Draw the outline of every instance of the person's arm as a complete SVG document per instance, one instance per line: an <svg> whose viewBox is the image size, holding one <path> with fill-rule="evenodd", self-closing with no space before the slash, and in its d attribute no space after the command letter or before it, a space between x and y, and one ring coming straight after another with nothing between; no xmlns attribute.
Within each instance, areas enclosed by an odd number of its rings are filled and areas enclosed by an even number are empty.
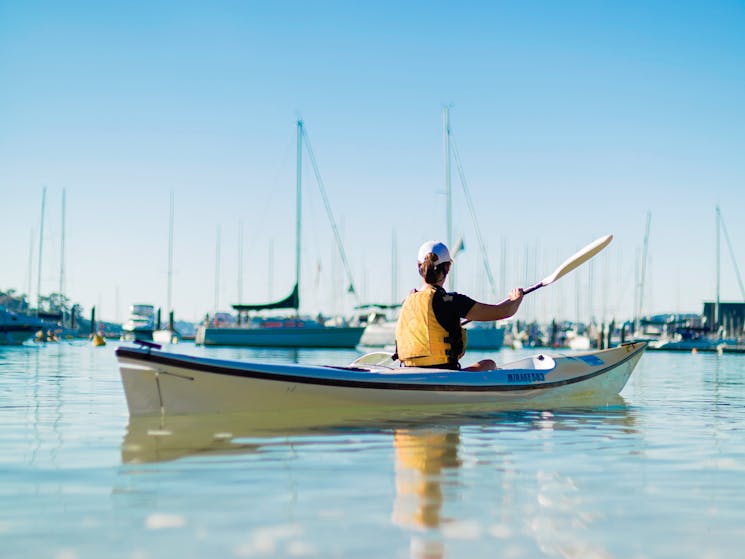
<svg viewBox="0 0 745 559"><path fill-rule="evenodd" d="M470 321L490 321L506 319L514 315L517 311L523 299L523 288L515 288L510 293L508 299L496 305L477 302L470 309L465 318Z"/></svg>

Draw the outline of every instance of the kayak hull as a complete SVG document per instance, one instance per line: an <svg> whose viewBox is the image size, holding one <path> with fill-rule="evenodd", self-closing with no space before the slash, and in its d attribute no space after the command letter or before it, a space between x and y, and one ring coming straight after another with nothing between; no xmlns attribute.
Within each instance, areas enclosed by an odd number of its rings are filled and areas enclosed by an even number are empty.
<svg viewBox="0 0 745 559"><path fill-rule="evenodd" d="M616 396L624 387L646 347L644 342L601 351L555 356L540 355L505 364L494 371L471 372L372 365L339 367L240 362L182 355L150 349L119 347L117 354L130 416L174 415L214 413L269 412L340 408L358 409L383 407L482 410L570 404Z"/></svg>

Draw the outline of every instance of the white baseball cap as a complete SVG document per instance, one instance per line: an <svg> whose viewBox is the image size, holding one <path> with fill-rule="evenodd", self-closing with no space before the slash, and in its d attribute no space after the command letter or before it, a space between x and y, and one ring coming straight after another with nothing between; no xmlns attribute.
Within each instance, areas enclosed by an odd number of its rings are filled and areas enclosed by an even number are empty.
<svg viewBox="0 0 745 559"><path fill-rule="evenodd" d="M444 243L432 240L433 241L428 241L421 245L418 252L418 263L422 264L425 260L428 253L434 253L437 257L436 265L438 265L452 261L448 248Z"/></svg>

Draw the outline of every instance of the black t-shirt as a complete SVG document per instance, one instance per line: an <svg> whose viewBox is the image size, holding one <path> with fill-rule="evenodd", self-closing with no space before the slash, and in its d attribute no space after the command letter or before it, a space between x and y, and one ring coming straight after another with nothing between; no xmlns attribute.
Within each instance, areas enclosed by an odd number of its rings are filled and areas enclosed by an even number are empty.
<svg viewBox="0 0 745 559"><path fill-rule="evenodd" d="M453 292L448 294L443 287L436 287L436 291L432 302L434 314L438 321L444 328L450 332L457 331L460 327L461 319L466 317L476 301L465 295Z"/></svg>

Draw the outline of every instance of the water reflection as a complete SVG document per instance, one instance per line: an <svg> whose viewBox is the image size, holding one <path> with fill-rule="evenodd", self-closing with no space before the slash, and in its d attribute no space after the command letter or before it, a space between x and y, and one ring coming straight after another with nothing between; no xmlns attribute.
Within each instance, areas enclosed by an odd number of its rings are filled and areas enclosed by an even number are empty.
<svg viewBox="0 0 745 559"><path fill-rule="evenodd" d="M121 449L122 462L126 464L131 463L166 462L189 456L209 454L227 454L252 452L257 450L258 445L235 442L233 438L240 437L241 433L222 421L196 416L184 416L169 418L131 418Z"/></svg>
<svg viewBox="0 0 745 559"><path fill-rule="evenodd" d="M634 432L634 417L629 412L622 397L616 395L601 408L579 408L575 409L502 411L479 413L437 413L403 408L306 410L223 414L201 414L155 417L130 417L127 432L122 443L122 463L167 461L183 457L208 453L223 454L256 450L256 444L245 445L245 439L263 439L292 436L331 436L349 432L370 433L393 433L397 472L414 471L420 480L423 490L432 478L444 470L457 468L460 464L457 449L460 440L459 427L478 428L480 432L496 437L501 429L541 432L582 429L602 423L604 436L610 436L609 427L621 426L625 432ZM422 509L418 522L423 526L436 525L425 521L428 517Z"/></svg>
<svg viewBox="0 0 745 559"><path fill-rule="evenodd" d="M330 415L312 418L298 413L211 415L131 419L120 451L123 464L169 461L210 456L219 460L193 463L189 468L214 468L216 464L235 464L230 456L247 455L240 471L258 468L262 475L274 480L273 498L290 500L294 507L319 491L318 485L300 486L294 483L283 490L268 471L296 471L296 461L327 452L323 459L350 467L334 483L332 491L355 496L347 507L365 494L367 460L376 460L374 471L389 470L394 490L385 506L391 526L406 538L409 556L417 559L461 556L465 548L509 544L516 557L530 557L534 553L562 557L615 556L592 539L593 530L602 529L606 520L604 505L595 498L594 483L620 454L633 455L644 450L637 433L635 412L620 397L601 408L497 412L474 415L439 414L426 417L394 417L354 422ZM128 470L162 475L170 470ZM381 445L391 451L367 454ZM567 433L582 432L581 438Z"/></svg>
<svg viewBox="0 0 745 559"><path fill-rule="evenodd" d="M250 412L226 414L199 414L156 417L130 417L126 435L122 443L122 463L130 463L167 461L195 455L239 453L256 451L262 444L274 444L276 440L291 437L298 443L305 436L330 437L343 433L389 433L396 424L414 425L432 419L432 415L413 414L410 410L381 409L358 409L333 408L325 410L321 409Z"/></svg>
<svg viewBox="0 0 745 559"><path fill-rule="evenodd" d="M470 421L435 427L396 428L393 435L395 488L391 517L394 523L410 533L410 557L417 559L448 558L465 541L484 542L522 537L542 553L566 557L613 557L606 549L593 543L592 526L604 518L580 481L565 473L577 466L557 441L567 439L562 433L589 429L598 432L594 447L601 450L611 440L636 434L635 417L622 398L618 397L601 408L583 408L557 411L539 410L495 413L472 417ZM536 458L534 463L520 463L504 443L522 437ZM468 493L475 493L482 506L474 512L468 504ZM489 474L488 480L473 472L483 471L487 466ZM529 551L515 556L531 556ZM639 449L629 448L630 455ZM591 464L590 469L603 467Z"/></svg>
<svg viewBox="0 0 745 559"><path fill-rule="evenodd" d="M460 464L458 449L460 442L459 428L455 427L433 429L395 429L393 441L395 452L395 482L396 492L393 504L392 520L401 527L413 530L410 548L412 557L421 558L435 558L444 557L445 547L439 529L443 520L443 507L446 499L445 486L455 487L450 474L454 474Z"/></svg>
<svg viewBox="0 0 745 559"><path fill-rule="evenodd" d="M403 526L421 528L436 528L440 526L443 500L442 482L447 469L456 469L460 464L458 456L459 432L455 427L446 429L398 429L394 432L396 497L394 502L393 521Z"/></svg>
<svg viewBox="0 0 745 559"><path fill-rule="evenodd" d="M306 412L301 410L296 412L216 414L200 414L158 417L131 417L122 445L122 463L162 462L193 456L236 454L256 452L263 446L274 444L288 437L297 437L296 442L301 445L303 436L329 436L364 426L365 431L369 432L382 423L363 423L350 421L341 409L328 412Z"/></svg>

